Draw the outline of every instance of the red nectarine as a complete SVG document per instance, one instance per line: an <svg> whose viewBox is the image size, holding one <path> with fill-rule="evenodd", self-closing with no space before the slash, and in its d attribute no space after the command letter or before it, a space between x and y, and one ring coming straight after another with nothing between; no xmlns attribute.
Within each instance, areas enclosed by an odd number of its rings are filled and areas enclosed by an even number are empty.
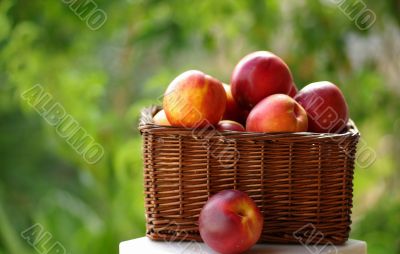
<svg viewBox="0 0 400 254"><path fill-rule="evenodd" d="M163 110L161 110L155 114L153 118L154 123L158 125L166 126L170 126L170 124L165 114L165 111Z"/></svg>
<svg viewBox="0 0 400 254"><path fill-rule="evenodd" d="M227 98L225 111L223 116L223 120L232 120L242 124L245 124L249 111L242 108L237 104L232 95L231 88L228 84L223 84L226 94Z"/></svg>
<svg viewBox="0 0 400 254"><path fill-rule="evenodd" d="M274 94L260 101L251 111L247 119L246 130L250 132L303 132L307 131L308 122L307 119L307 114L303 107L292 98L284 94Z"/></svg>
<svg viewBox="0 0 400 254"><path fill-rule="evenodd" d="M226 102L226 94L221 82L214 78L199 71L192 70L183 73L174 79L168 87L164 95L163 106L168 120L172 126L177 126L189 128L194 128L217 124L221 119L225 110Z"/></svg>
<svg viewBox="0 0 400 254"><path fill-rule="evenodd" d="M245 128L240 123L230 120L222 120L216 125L216 129L219 131L245 131Z"/></svg>
<svg viewBox="0 0 400 254"><path fill-rule="evenodd" d="M279 93L288 94L291 88L293 81L292 75L287 65L282 59L270 52L266 51L258 51L250 54L241 59L234 69L231 79L231 86L232 94L238 104L245 109L250 109L263 99L270 95Z"/></svg>
<svg viewBox="0 0 400 254"><path fill-rule="evenodd" d="M326 81L322 81L309 84L299 91L295 98L304 108L308 114L309 131L321 133L327 132L334 133L339 133L345 128L349 118L348 107L343 94L337 86L330 82Z"/></svg>
<svg viewBox="0 0 400 254"><path fill-rule="evenodd" d="M199 229L202 239L209 247L222 254L236 254L244 252L257 242L261 234L263 226L263 217L253 200L246 193L236 190L224 190L211 197L207 202L201 211L199 219Z"/></svg>

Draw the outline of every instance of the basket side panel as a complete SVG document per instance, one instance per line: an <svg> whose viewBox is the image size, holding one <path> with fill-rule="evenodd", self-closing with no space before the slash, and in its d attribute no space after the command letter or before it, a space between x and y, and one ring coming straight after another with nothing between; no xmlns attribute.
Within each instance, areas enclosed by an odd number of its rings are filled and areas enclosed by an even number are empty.
<svg viewBox="0 0 400 254"><path fill-rule="evenodd" d="M147 151L145 146L145 158L151 158L145 165L145 176L147 227L147 235L156 240L200 240L197 221L200 210L209 197L209 190L207 181L208 159L207 147L203 146L200 142L191 138L172 135L145 135L142 136L147 142L148 146ZM146 152L152 155L146 155Z"/></svg>
<svg viewBox="0 0 400 254"><path fill-rule="evenodd" d="M289 145L285 152L278 152L282 156L278 164L279 159L275 158L272 164L264 163L267 167L267 180L265 188L269 202L264 205L265 226L261 241L265 242L298 243L326 243L339 244L345 242L348 238L351 221L350 217L352 204L352 184L354 164L354 157L356 141L347 138L340 144L336 142L297 142ZM269 149L275 153L280 145ZM274 180L273 176L279 177Z"/></svg>

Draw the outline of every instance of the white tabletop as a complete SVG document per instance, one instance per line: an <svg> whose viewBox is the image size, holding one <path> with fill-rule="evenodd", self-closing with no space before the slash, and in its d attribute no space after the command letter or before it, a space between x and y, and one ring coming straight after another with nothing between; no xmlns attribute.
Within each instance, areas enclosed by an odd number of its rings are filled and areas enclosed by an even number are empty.
<svg viewBox="0 0 400 254"><path fill-rule="evenodd" d="M192 242L163 242L153 241L146 237L143 237L119 243L119 254L142 254L146 253L153 254L217 254L202 243ZM248 254L261 254L265 253L272 254L367 254L367 247L366 242L351 239L343 245L339 246L327 245L309 245L305 246L299 245L288 245L266 244L260 244L256 245L250 250L245 253Z"/></svg>

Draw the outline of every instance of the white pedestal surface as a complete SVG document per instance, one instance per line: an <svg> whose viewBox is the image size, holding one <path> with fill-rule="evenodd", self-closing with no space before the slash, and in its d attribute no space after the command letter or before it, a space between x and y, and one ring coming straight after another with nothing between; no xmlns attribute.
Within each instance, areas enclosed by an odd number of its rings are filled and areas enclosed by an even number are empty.
<svg viewBox="0 0 400 254"><path fill-rule="evenodd" d="M195 242L165 242L153 241L146 237L143 237L119 243L119 254L199 254L218 254L213 251L204 244ZM245 252L247 254L320 254L367 254L367 247L366 242L351 239L343 245L338 246L328 245L309 245L305 246L299 245L289 245L267 244L258 244L252 247L249 251Z"/></svg>

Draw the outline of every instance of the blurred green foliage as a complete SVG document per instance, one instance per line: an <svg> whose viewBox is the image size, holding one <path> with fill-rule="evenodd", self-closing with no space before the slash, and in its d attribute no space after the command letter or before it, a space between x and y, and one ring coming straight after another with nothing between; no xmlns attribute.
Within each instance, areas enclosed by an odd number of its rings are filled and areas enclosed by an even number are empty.
<svg viewBox="0 0 400 254"><path fill-rule="evenodd" d="M400 4L399 0L377 1L363 1L377 16L376 22L369 30L361 31L332 0L287 1L245 0L241 1L137 0L114 1L94 0L99 8L105 11L108 19L100 29L93 31L62 1L43 1L1 0L0 5L0 136L0 253L20 254L37 252L19 235L22 231L38 222L58 241L64 245L68 253L116 253L120 241L144 235L144 214L142 188L141 143L136 127L140 108L157 103L168 83L181 72L188 69L200 69L228 83L233 66L243 55L256 50L270 50L281 56L289 65L299 88L313 81L330 80L341 87L349 103L352 117L362 132L364 143L376 153L376 160L369 166L357 165L355 181L352 237L368 241L370 253L400 253L400 197L398 189L400 181L400 28ZM27 104L21 99L20 94L36 84L41 84L105 149L105 156L98 164L89 165Z"/></svg>

